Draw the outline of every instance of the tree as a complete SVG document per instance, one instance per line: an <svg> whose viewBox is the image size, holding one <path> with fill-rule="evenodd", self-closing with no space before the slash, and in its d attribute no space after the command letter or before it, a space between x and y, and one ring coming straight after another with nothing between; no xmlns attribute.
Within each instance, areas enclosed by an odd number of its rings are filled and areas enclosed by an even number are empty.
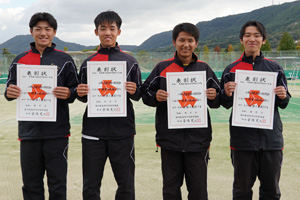
<svg viewBox="0 0 300 200"><path fill-rule="evenodd" d="M296 50L300 51L300 41L297 43Z"/></svg>
<svg viewBox="0 0 300 200"><path fill-rule="evenodd" d="M10 55L10 53L8 49L6 48L2 48L2 55L5 56Z"/></svg>
<svg viewBox="0 0 300 200"><path fill-rule="evenodd" d="M243 44L240 44L239 47L239 51L245 51L245 48Z"/></svg>
<svg viewBox="0 0 300 200"><path fill-rule="evenodd" d="M209 51L209 49L207 45L206 44L203 48L203 52L208 53Z"/></svg>
<svg viewBox="0 0 300 200"><path fill-rule="evenodd" d="M137 59L139 62L145 62L149 61L150 57L149 53L145 50L140 50L142 51L139 51L136 53Z"/></svg>
<svg viewBox="0 0 300 200"><path fill-rule="evenodd" d="M300 36L297 42L296 49L296 50L300 51Z"/></svg>
<svg viewBox="0 0 300 200"><path fill-rule="evenodd" d="M226 51L229 52L233 52L234 50L234 46L233 48L232 44L229 44Z"/></svg>
<svg viewBox="0 0 300 200"><path fill-rule="evenodd" d="M200 48L198 46L194 49L194 53L199 53L200 52Z"/></svg>
<svg viewBox="0 0 300 200"><path fill-rule="evenodd" d="M91 50L94 51L98 51L98 50L100 46L101 45L97 45L97 47L96 45L94 49Z"/></svg>
<svg viewBox="0 0 300 200"><path fill-rule="evenodd" d="M96 48L90 49L84 49L80 51L84 52L93 51L98 51L100 45L96 46L94 47Z"/></svg>
<svg viewBox="0 0 300 200"><path fill-rule="evenodd" d="M66 47L64 47L64 52L67 52L68 50L68 48Z"/></svg>
<svg viewBox="0 0 300 200"><path fill-rule="evenodd" d="M266 40L265 44L262 45L261 50L262 51L271 51L271 45L267 39Z"/></svg>
<svg viewBox="0 0 300 200"><path fill-rule="evenodd" d="M278 48L278 50L294 50L296 49L293 37L287 32L284 32L284 33L280 41Z"/></svg>
<svg viewBox="0 0 300 200"><path fill-rule="evenodd" d="M221 49L219 45L215 47L214 50L214 51L219 53L220 51L221 53Z"/></svg>

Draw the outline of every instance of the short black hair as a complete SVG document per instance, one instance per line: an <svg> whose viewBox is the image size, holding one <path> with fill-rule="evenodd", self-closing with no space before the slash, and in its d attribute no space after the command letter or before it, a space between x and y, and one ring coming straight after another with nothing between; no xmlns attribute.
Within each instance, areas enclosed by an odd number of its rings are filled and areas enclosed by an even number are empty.
<svg viewBox="0 0 300 200"><path fill-rule="evenodd" d="M245 23L242 27L240 31L240 39L242 40L245 33L245 29L249 26L255 26L258 30L262 36L264 41L266 38L266 31L264 26L261 22L257 21L249 21Z"/></svg>
<svg viewBox="0 0 300 200"><path fill-rule="evenodd" d="M37 12L39 13L35 13L31 18L29 24L30 29L33 29L34 25L35 27L37 23L41 21L45 21L48 22L51 27L55 30L57 30L57 22L55 18L50 14L45 12Z"/></svg>
<svg viewBox="0 0 300 200"><path fill-rule="evenodd" d="M198 29L194 24L190 23L181 23L177 25L176 25L173 30L172 35L173 42L174 40L175 42L180 32L185 32L190 33L195 39L197 43L199 41L200 33Z"/></svg>
<svg viewBox="0 0 300 200"><path fill-rule="evenodd" d="M100 25L105 22L109 22L107 23L111 24L115 22L117 26L118 30L119 29L121 28L122 20L118 14L115 12L110 10L108 11L102 12L95 18L94 23L97 30L99 26Z"/></svg>

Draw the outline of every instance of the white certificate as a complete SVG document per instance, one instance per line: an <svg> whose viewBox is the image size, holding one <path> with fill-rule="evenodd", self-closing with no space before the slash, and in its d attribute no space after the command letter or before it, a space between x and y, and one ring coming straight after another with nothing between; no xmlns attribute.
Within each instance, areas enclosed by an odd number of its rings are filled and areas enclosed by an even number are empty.
<svg viewBox="0 0 300 200"><path fill-rule="evenodd" d="M169 95L167 100L168 108L168 129L193 128L201 128L208 127L207 118L207 110L206 87L206 71L195 71L193 72L176 72L166 73L167 83L167 90Z"/></svg>
<svg viewBox="0 0 300 200"><path fill-rule="evenodd" d="M241 70L236 70L235 77L235 81L237 84L234 94L233 106L232 119L232 125L235 126L247 127L265 129L273 129L274 107L275 99L275 95L274 90L276 86L277 76L276 72L255 71Z"/></svg>
<svg viewBox="0 0 300 200"><path fill-rule="evenodd" d="M43 121L56 122L56 116L57 98L53 94L53 90L57 85L57 66L45 65L17 65L17 84L21 89L21 94L17 101L17 117L16 117L18 121Z"/></svg>
<svg viewBox="0 0 300 200"><path fill-rule="evenodd" d="M87 82L90 88L88 95L88 117L127 117L127 93L125 88L126 78L126 61L91 61L87 63Z"/></svg>

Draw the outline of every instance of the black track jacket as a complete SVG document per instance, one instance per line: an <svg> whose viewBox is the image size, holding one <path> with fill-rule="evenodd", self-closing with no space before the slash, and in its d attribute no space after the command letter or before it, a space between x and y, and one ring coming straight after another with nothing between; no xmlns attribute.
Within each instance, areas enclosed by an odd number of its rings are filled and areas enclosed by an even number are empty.
<svg viewBox="0 0 300 200"><path fill-rule="evenodd" d="M39 52L35 47L35 43L31 43L31 50L25 52L17 56L10 67L9 72L7 83L7 87L11 84L17 85L16 75L17 71L17 64L38 65L57 65L57 86L68 87L71 93L71 97L65 100L57 99L57 118L56 122L45 122L23 121L19 121L19 139L23 140L28 139L45 139L63 137L68 136L70 133L69 112L68 103L72 103L76 98L76 92L78 81L77 69L71 56L61 51L55 49L55 43L51 47L47 47L44 51L42 56ZM5 96L7 100L14 100L9 98L8 98L5 90Z"/></svg>
<svg viewBox="0 0 300 200"><path fill-rule="evenodd" d="M219 82L215 74L209 66L208 64L198 60L197 56L193 53L193 58L195 61L190 63L188 66L184 66L178 59L176 52L174 57L168 60L163 61L157 64L149 76L144 83L142 87L143 92L142 97L144 103L149 106L156 107L156 139L157 145L163 148L176 151L187 152L197 152L206 150L209 148L212 137L212 133L210 116L208 112L208 128L197 128L175 129L168 129L167 108L167 102L158 102L156 99L156 94L157 90L161 89L166 91L166 72L180 72L184 73L186 71L206 71L207 84L207 88L215 88L217 92L217 97L214 101L207 100L208 104L211 108L218 108L220 105L220 100L219 95L220 89Z"/></svg>
<svg viewBox="0 0 300 200"><path fill-rule="evenodd" d="M87 118L87 110L86 108L83 118L82 134L89 136L96 137L102 139L120 139L132 136L136 134L135 127L135 120L134 111L132 103L130 99L137 101L140 99L141 95L140 86L141 88L141 75L140 71L139 66L135 58L120 50L119 46L117 45L114 47L104 48L100 47L97 53L93 54L84 61L80 69L79 77L82 84L87 84L87 61L126 61L127 65L127 81L135 82L137 87L134 95L127 94L127 117L95 117ZM77 99L83 102L87 102L87 96L81 97L78 96Z"/></svg>
<svg viewBox="0 0 300 200"><path fill-rule="evenodd" d="M231 124L232 112L230 118L230 144L232 149L237 150L250 150L254 151L263 150L283 150L283 139L282 132L283 128L279 113L278 108L279 107L283 109L288 105L289 100L291 96L288 91L286 78L282 67L275 62L268 59L266 59L260 52L260 56L256 57L254 63L252 56L247 57L243 54L238 60L226 67L223 73L221 81L222 95L222 104L225 108L229 109L233 104L233 97L227 97L224 90L224 84L230 81L235 81L235 70L248 70L278 72L277 81L277 86L284 86L287 92L287 96L286 99L280 99L276 96L275 100L274 119L273 126L273 130L252 128L232 126Z"/></svg>

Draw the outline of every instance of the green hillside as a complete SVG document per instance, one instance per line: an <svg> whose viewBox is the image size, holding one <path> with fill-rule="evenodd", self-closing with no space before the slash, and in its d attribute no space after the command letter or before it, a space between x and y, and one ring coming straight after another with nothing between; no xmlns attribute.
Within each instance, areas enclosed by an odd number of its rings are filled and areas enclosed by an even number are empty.
<svg viewBox="0 0 300 200"><path fill-rule="evenodd" d="M196 24L200 31L200 41L199 43L201 46L206 45L211 49L218 45L222 48L224 48L229 44L239 44L239 32L241 27L246 21L253 20L257 20L263 23L267 30L267 36L272 48L276 48L278 45L281 37L285 31L289 32L295 40L298 40L300 35L300 1L294 1L296 2L286 3L279 5L275 5L255 10L251 12L223 17L217 18L210 21L200 22ZM139 46L138 50L150 50L169 49L172 44L171 39L171 31L166 31L152 36Z"/></svg>
<svg viewBox="0 0 300 200"><path fill-rule="evenodd" d="M14 54L18 54L23 52L29 50L30 46L28 44L34 41L32 36L29 34L27 35L18 35L5 42L1 44L0 45L0 51L3 47L8 49L10 53ZM67 47L69 52L70 51L79 51L87 49L93 49L100 44L95 44L95 46L86 46L74 43L68 42L63 41L56 37L55 38L54 36L53 41L56 45L56 49L61 50L63 51L65 47ZM126 45L122 46L121 44L121 49L130 51L137 47L133 45Z"/></svg>

